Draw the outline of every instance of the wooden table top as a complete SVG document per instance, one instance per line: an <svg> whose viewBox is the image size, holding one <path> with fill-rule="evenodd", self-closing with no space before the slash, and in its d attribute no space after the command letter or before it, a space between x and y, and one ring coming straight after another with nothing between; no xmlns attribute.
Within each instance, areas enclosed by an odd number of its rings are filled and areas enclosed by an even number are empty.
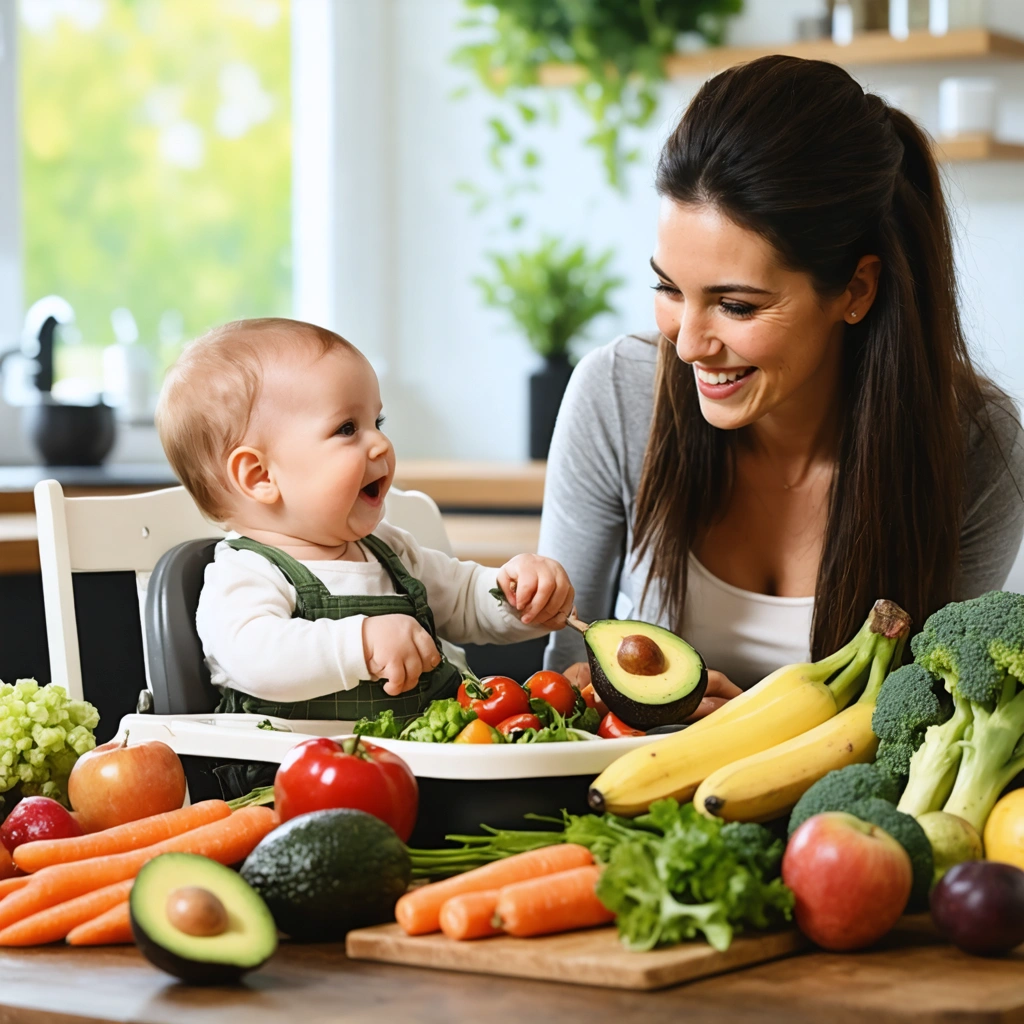
<svg viewBox="0 0 1024 1024"><path fill-rule="evenodd" d="M658 992L630 992L348 961L339 945L284 946L268 964L235 988L194 988L181 985L149 965L134 948L74 949L56 946L0 952L0 1020L5 1024L68 1024L95 1021L130 1021L136 1024L265 1024L298 1021L302 1024L413 1022L420 1024L456 1024L481 1017L489 1024L587 1020L589 1024L738 1022L766 1021L793 1024L905 1021L1024 1022L1024 949L1009 959L989 960L968 957L949 947L900 936L873 952L854 955L808 954Z"/></svg>

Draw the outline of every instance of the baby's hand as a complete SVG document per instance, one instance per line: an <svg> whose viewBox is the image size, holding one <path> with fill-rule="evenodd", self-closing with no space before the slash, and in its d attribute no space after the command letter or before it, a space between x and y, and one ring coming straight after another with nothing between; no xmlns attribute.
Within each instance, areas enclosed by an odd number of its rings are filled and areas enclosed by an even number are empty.
<svg viewBox="0 0 1024 1024"><path fill-rule="evenodd" d="M382 678L387 680L383 688L386 694L396 696L415 687L421 674L436 667L440 661L440 655L432 638L413 616L404 614L390 614L365 618L362 633L365 660L372 678Z"/></svg>
<svg viewBox="0 0 1024 1024"><path fill-rule="evenodd" d="M510 560L499 570L497 581L509 604L520 612L520 621L552 629L559 629L565 626L567 617L572 609L574 601L574 590L564 569L559 563L551 559L532 554L521 554Z"/></svg>

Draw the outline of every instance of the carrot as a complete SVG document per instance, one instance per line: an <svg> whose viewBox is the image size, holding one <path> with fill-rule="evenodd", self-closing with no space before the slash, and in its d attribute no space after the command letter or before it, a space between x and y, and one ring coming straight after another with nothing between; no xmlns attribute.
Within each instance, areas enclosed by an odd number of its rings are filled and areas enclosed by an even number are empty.
<svg viewBox="0 0 1024 1024"><path fill-rule="evenodd" d="M0 899L1 899L25 887L31 881L31 877L26 875L19 876L5 879L0 882Z"/></svg>
<svg viewBox="0 0 1024 1024"><path fill-rule="evenodd" d="M596 865L589 865L516 883L502 888L497 902L496 916L505 932L518 938L580 929L607 923L616 917L598 899L595 888L602 869Z"/></svg>
<svg viewBox="0 0 1024 1024"><path fill-rule="evenodd" d="M127 899L135 880L128 879L91 892L36 913L0 931L0 946L19 946L40 945L64 939L71 930Z"/></svg>
<svg viewBox="0 0 1024 1024"><path fill-rule="evenodd" d="M275 827L273 811L263 806L250 806L235 811L228 817L144 848L115 855L50 866L31 876L25 888L0 902L0 931L30 915L95 890L135 876L144 863L165 852L188 852L202 855L226 865L233 864L245 858L265 835Z"/></svg>
<svg viewBox="0 0 1024 1024"><path fill-rule="evenodd" d="M502 929L492 924L498 900L500 890L492 889L481 891L464 893L453 897L445 902L440 909L439 917L440 929L448 938L456 940L466 940L502 934Z"/></svg>
<svg viewBox="0 0 1024 1024"><path fill-rule="evenodd" d="M34 872L52 865L118 854L149 846L226 817L231 813L231 808L222 800L210 800L161 814L151 816L101 831L77 837L25 843L16 849L14 859L18 867L27 872Z"/></svg>
<svg viewBox="0 0 1024 1024"><path fill-rule="evenodd" d="M463 874L421 887L403 895L395 907L396 920L410 936L438 931L440 927L440 910L446 901L460 894L501 888L512 883L593 863L592 855L586 848L577 844L562 844L525 852L481 866ZM2 922L4 905L0 903L0 922Z"/></svg>
<svg viewBox="0 0 1024 1024"><path fill-rule="evenodd" d="M98 916L78 926L68 933L67 942L74 946L125 944L133 942L128 899L124 900Z"/></svg>
<svg viewBox="0 0 1024 1024"><path fill-rule="evenodd" d="M17 876L18 872L18 868L14 862L10 853L4 845L0 842L0 880L5 880Z"/></svg>

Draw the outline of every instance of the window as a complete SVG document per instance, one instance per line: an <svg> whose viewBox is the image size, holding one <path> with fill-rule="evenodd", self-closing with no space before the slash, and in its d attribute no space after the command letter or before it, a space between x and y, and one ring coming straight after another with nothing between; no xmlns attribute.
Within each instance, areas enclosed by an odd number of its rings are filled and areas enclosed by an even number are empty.
<svg viewBox="0 0 1024 1024"><path fill-rule="evenodd" d="M102 387L102 349L117 340L137 339L150 350L158 373L177 355L183 342L213 324L242 316L289 315L292 307L290 29L288 0L19 0L18 56L24 306L52 293L64 297L75 311L75 326L64 334L57 355L57 378L75 378Z"/></svg>

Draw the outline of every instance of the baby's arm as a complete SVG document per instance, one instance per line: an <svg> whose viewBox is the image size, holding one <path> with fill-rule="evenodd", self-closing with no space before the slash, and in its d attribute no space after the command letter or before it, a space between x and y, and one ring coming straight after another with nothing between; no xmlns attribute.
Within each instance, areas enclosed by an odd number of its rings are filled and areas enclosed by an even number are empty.
<svg viewBox="0 0 1024 1024"><path fill-rule="evenodd" d="M499 570L469 561L461 561L436 550L421 547L411 535L384 522L375 532L398 553L412 574L424 583L438 634L454 643L509 643L538 637L564 624L564 618L556 624L549 615L537 620L535 607L532 622L522 622L514 603L499 600L490 592L499 586ZM501 588L507 598L511 593L510 582L518 577L520 563L515 559L503 569L508 570ZM523 583L529 590L530 584L524 575ZM557 565L546 558L542 561L552 566ZM537 556L518 556L533 560ZM526 567L522 570L533 579ZM571 609L571 586L568 603Z"/></svg>
<svg viewBox="0 0 1024 1024"><path fill-rule="evenodd" d="M322 619L311 621L292 617L296 598L294 589L272 564L255 553L219 547L213 564L208 565L197 611L197 627L206 656L215 661L234 688L271 703L307 700L354 687L375 676L368 665L363 635L365 616L356 615L338 620ZM374 660L381 658L378 642Z"/></svg>

